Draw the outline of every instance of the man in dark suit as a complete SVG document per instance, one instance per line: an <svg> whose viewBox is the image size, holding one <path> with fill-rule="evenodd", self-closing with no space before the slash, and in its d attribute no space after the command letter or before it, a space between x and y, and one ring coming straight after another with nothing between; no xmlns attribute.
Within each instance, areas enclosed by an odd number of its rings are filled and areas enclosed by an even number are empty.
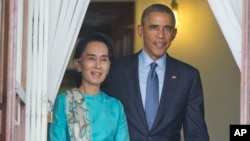
<svg viewBox="0 0 250 141"><path fill-rule="evenodd" d="M206 125L204 118L204 112L203 91L199 71L195 68L189 65L171 57L166 52L176 35L177 31L175 27L175 18L173 13L169 7L161 4L153 4L144 10L141 21L141 25L138 24L137 31L139 35L143 40L144 46L142 50L138 53L121 58L114 62L111 66L110 72L105 84L106 85L105 90L111 95L119 99L124 106L127 117L129 128L130 137L131 141L181 141L181 129L183 129L185 141L209 141L209 138ZM152 80L148 80L148 74L154 72L154 76L151 77L157 81L157 86L153 83L148 86L147 82ZM155 70L151 70L151 63L156 64ZM153 89L156 89L152 92L150 99L147 93ZM157 99L154 101L150 100Z"/></svg>

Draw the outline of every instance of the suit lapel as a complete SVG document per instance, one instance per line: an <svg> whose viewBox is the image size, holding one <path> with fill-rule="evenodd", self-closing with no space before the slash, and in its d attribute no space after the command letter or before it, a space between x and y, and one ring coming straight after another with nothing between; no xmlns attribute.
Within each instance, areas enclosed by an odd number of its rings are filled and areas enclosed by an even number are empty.
<svg viewBox="0 0 250 141"><path fill-rule="evenodd" d="M176 87L177 81L178 83L179 76L178 72L175 71L175 67L173 63L172 59L169 55L167 58L167 63L165 71L164 81L162 91L160 103L158 110L157 116L154 125L160 124L161 119L165 113L165 111L166 111L172 96L173 96Z"/></svg>
<svg viewBox="0 0 250 141"><path fill-rule="evenodd" d="M132 107L129 108L136 110L134 112L134 114L141 119L139 120L142 121L145 128L147 128L147 124L146 119L144 115L145 115L143 106L141 96L140 86L139 84L138 67L138 54L136 54L133 59L124 70L123 73L125 77L125 84L127 84L129 89L128 92L130 93L128 93Z"/></svg>

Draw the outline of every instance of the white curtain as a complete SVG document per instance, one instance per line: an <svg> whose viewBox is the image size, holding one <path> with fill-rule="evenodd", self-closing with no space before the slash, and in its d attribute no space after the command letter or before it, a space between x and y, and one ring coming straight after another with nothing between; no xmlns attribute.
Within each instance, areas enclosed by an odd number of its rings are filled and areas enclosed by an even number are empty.
<svg viewBox="0 0 250 141"><path fill-rule="evenodd" d="M76 40L82 24L90 0L50 0L50 18L49 35L48 64L48 99L51 104L53 104L58 91L65 71Z"/></svg>
<svg viewBox="0 0 250 141"><path fill-rule="evenodd" d="M241 70L241 66L242 46L242 0L208 0L208 2L222 31L227 42L233 55L236 62L240 70Z"/></svg>
<svg viewBox="0 0 250 141"><path fill-rule="evenodd" d="M47 141L47 118L46 120L47 111L46 104L47 106L47 64L48 34L48 12L49 0L31 0L27 2L29 7L28 22L28 36L27 59L27 85L26 92L27 96L26 103L26 108L25 113L26 111L25 126L25 141Z"/></svg>
<svg viewBox="0 0 250 141"><path fill-rule="evenodd" d="M76 40L89 4L90 0L29 0L28 3L29 10L28 19L28 37L27 60L27 87L26 92L27 96L26 101L25 136L25 141L47 141L47 114L51 107L49 103L53 103L58 91L63 76L65 71Z"/></svg>

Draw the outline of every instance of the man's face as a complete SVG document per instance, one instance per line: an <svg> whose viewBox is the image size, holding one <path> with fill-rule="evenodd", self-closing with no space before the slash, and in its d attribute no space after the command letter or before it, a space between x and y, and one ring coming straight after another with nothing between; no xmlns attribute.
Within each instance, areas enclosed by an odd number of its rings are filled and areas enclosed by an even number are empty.
<svg viewBox="0 0 250 141"><path fill-rule="evenodd" d="M137 30L140 37L143 38L144 45L144 49L149 56L154 60L156 60L162 56L166 52L174 38L178 30L174 27L173 23L173 19L171 15L167 13L161 12L153 12L148 15L148 16L145 21L144 25L138 25L138 26Z"/></svg>

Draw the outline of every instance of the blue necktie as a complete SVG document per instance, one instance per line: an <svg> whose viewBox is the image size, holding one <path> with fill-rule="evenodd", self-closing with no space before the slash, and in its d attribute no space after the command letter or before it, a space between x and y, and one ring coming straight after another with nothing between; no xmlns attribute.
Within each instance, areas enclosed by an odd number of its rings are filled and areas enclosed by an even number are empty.
<svg viewBox="0 0 250 141"><path fill-rule="evenodd" d="M159 86L158 77L156 72L155 69L157 65L158 64L154 62L152 63L151 64L151 70L149 72L147 80L146 90L146 94L145 109L146 117L149 129L151 129L152 125L153 125L154 121L157 111L159 103Z"/></svg>

